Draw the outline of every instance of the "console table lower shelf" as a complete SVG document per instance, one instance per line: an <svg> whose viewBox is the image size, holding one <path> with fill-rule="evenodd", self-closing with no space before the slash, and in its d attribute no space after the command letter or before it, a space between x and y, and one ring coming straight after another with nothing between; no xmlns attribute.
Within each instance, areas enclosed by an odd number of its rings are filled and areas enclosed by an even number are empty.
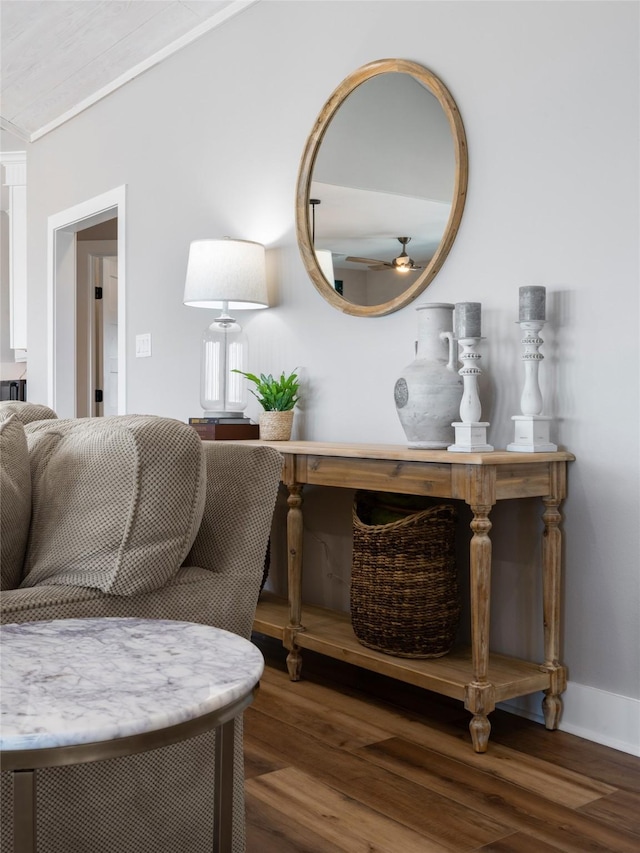
<svg viewBox="0 0 640 853"><path fill-rule="evenodd" d="M471 647L456 648L443 657L431 659L417 659L396 657L378 652L360 644L352 630L349 614L305 605L302 620L305 630L296 633L296 642L298 646L455 699L466 701L468 691L474 682ZM538 664L506 656L489 653L488 682L493 685L496 702L551 688L551 675ZM258 605L253 627L256 632L284 641L289 619L288 601L263 591Z"/></svg>

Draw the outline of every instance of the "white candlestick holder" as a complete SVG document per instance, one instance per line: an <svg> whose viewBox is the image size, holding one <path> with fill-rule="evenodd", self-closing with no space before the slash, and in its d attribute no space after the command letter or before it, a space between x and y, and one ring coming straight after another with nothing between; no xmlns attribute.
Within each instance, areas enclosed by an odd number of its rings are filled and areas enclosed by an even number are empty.
<svg viewBox="0 0 640 853"><path fill-rule="evenodd" d="M517 452L542 452L557 451L557 446L549 441L549 429L551 417L543 415L543 399L539 384L539 366L544 357L538 350L544 341L538 334L544 326L544 320L524 320L519 322L524 335L521 341L523 348L522 360L524 364L525 379L521 402L521 415L512 416L515 427L514 442L508 445L506 450Z"/></svg>
<svg viewBox="0 0 640 853"><path fill-rule="evenodd" d="M451 423L455 431L455 443L446 449L453 452L475 452L492 451L493 447L487 443L486 432L489 422L480 422L481 414L481 406L478 390L478 379L482 372L477 365L481 357L476 349L482 337L463 337L457 342L464 348L459 357L464 366L457 372L463 379L463 393L460 408L460 422Z"/></svg>

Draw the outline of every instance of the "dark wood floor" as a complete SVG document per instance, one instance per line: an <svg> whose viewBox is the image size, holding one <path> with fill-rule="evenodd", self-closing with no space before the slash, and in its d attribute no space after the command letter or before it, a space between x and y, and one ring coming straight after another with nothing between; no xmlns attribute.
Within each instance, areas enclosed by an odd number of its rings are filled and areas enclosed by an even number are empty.
<svg viewBox="0 0 640 853"><path fill-rule="evenodd" d="M280 643L269 638L254 636L268 663L253 705L245 712L245 734L248 853L328 853L332 851L383 853L430 853L434 851L486 851L492 853L539 853L543 851L620 851L640 853L640 759L561 732L547 732L543 726L500 711L493 712L489 752L477 756L471 749L467 726L469 717L461 704L308 652L304 656L303 681L290 683Z"/></svg>

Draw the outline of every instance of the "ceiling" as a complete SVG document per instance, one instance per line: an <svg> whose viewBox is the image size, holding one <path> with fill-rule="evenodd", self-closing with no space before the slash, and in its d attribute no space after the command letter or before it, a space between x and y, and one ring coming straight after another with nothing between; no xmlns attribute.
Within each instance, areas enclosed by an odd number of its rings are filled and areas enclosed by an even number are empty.
<svg viewBox="0 0 640 853"><path fill-rule="evenodd" d="M0 120L3 129L26 141L34 141L120 86L258 1L252 0L96 0L0 0Z"/></svg>
<svg viewBox="0 0 640 853"><path fill-rule="evenodd" d="M0 127L20 139L33 142L154 65L258 2L260 0L0 0ZM451 207L429 201L317 183L313 193L324 201L318 212L317 247L332 249L335 267L366 272L367 265L344 261L349 254L390 261L400 253L399 236L411 236L410 255L424 265L432 256L440 240Z"/></svg>

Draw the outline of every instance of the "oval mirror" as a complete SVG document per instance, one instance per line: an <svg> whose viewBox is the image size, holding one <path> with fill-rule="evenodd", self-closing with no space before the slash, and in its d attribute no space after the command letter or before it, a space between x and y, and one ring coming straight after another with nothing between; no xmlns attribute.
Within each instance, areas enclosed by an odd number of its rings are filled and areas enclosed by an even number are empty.
<svg viewBox="0 0 640 853"><path fill-rule="evenodd" d="M307 141L299 169L296 197L296 230L302 258L313 283L325 299L341 311L358 316L382 316L406 306L426 288L441 267L455 239L463 211L467 185L468 159L464 128L453 98L440 80L426 68L409 60L387 59L367 64L345 79L326 102Z"/></svg>

